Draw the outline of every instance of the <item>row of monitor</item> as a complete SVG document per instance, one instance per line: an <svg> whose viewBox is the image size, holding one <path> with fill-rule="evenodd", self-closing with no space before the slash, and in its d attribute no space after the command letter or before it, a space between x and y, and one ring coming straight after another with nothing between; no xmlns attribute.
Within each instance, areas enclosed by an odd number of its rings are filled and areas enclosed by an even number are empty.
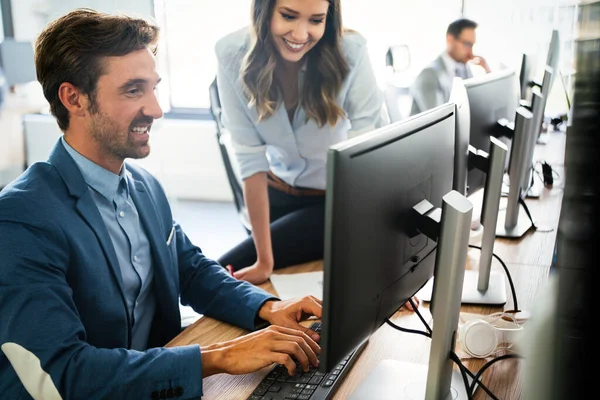
<svg viewBox="0 0 600 400"><path fill-rule="evenodd" d="M435 383L437 394L450 390L452 365L448 355L453 346L451 338L458 325L462 284L470 228L472 205L465 196L453 190L454 154L457 109L455 103L448 103L434 109L330 147L327 161L328 175L327 180L324 267L324 281L320 368L327 372L355 348L362 344L392 315L436 274L455 272L457 283L443 286L456 292L452 295L446 294L446 299L435 299L433 342L442 345L439 350L431 352L430 373L423 376ZM450 329L444 329L437 321L448 317ZM458 219L448 220L449 215L459 215ZM387 382L394 387L398 382Z"/></svg>
<svg viewBox="0 0 600 400"><path fill-rule="evenodd" d="M545 102L542 92L548 93L553 70L547 65L541 92L534 90L530 107L520 105L521 86L515 71L506 70L463 81L455 80L450 101L441 106L333 146L328 150L324 270L324 287L320 368L326 373L354 349L364 343L404 303L428 284L432 284L430 301L435 323L428 369L423 370L421 380L399 383L403 376L394 369L392 382L378 382L402 391L404 384L420 386L426 398L443 398L452 393L462 399L467 394L453 369L450 354L454 349L461 303L465 303L464 292L471 291L484 296L490 288L491 258L497 223L501 184L505 170L509 171L510 183L509 206L524 195L531 166L537 128L542 118ZM467 196L485 186L482 224L488 236L483 241L478 284L464 278L472 209ZM505 302L504 276L500 276L501 282L499 305ZM507 136L508 143L501 142L493 136ZM410 370L423 367L411 363ZM436 286L434 276L444 283Z"/></svg>

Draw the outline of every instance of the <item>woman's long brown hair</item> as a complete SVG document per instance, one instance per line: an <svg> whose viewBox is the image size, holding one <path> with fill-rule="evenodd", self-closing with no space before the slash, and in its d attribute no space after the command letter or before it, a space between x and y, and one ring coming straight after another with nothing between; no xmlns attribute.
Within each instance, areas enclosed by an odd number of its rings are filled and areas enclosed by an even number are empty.
<svg viewBox="0 0 600 400"><path fill-rule="evenodd" d="M340 0L328 0L329 4L324 35L316 45L307 54L306 74L303 86L300 90L300 105L305 111L308 118L316 121L319 126L327 124L333 125L346 113L337 103L337 96L349 69L346 61L341 52L342 25ZM275 111L280 101L277 84L274 75L278 59L277 50L272 40L269 28L275 6L276 0L252 0L252 44L242 63L241 75L245 93L251 104L256 107L260 121L269 118Z"/></svg>

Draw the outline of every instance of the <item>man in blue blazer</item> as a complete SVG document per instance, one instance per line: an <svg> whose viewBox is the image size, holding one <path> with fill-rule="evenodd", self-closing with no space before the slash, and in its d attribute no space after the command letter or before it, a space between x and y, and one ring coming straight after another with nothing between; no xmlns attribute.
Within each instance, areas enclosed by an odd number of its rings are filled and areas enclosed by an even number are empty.
<svg viewBox="0 0 600 400"><path fill-rule="evenodd" d="M284 363L293 374L296 358L303 368L318 364L318 334L299 325L299 318L309 315L321 316L320 301L312 297L282 302L251 284L233 279L221 265L205 257L173 219L166 195L158 181L143 169L124 159L145 157L150 152L149 137L153 121L163 116L154 91L159 81L154 56L158 28L141 19L99 13L92 10L76 10L51 23L38 37L35 54L36 70L45 95L64 135L56 144L47 162L34 164L0 193L0 391L6 399L72 399L199 398L202 394L202 378L217 373L241 374L255 371L274 363ZM201 348L196 345L171 348L162 347L180 332L179 299L200 313L255 331L240 339Z"/></svg>

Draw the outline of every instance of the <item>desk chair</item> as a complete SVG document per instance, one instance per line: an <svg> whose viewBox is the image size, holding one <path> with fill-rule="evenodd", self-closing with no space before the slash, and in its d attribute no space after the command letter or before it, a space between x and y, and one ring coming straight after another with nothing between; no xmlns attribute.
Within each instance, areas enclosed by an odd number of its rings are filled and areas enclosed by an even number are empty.
<svg viewBox="0 0 600 400"><path fill-rule="evenodd" d="M251 234L251 227L243 194L242 181L239 175L239 170L234 162L235 158L233 154L230 134L223 125L221 119L222 110L217 85L216 76L209 88L210 106L210 111L216 125L216 132L217 140L228 179L232 191L237 212L243 226L247 233Z"/></svg>
<svg viewBox="0 0 600 400"><path fill-rule="evenodd" d="M412 99L409 92L410 80L408 73L411 63L410 49L408 45L403 44L399 45L391 45L386 53L386 68L388 71L384 92L385 103L392 123L402 120L408 116Z"/></svg>

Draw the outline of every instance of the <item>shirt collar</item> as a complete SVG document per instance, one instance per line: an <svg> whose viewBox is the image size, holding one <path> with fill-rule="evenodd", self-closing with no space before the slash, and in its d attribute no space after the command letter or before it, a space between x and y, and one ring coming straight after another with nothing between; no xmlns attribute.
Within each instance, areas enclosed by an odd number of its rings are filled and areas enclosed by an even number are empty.
<svg viewBox="0 0 600 400"><path fill-rule="evenodd" d="M127 171L124 163L118 176L88 159L79 153L68 144L62 135L61 142L66 150L73 159L79 168L87 184L107 199L112 202L117 194L121 181L124 181L125 192L128 196L128 187L126 177Z"/></svg>

